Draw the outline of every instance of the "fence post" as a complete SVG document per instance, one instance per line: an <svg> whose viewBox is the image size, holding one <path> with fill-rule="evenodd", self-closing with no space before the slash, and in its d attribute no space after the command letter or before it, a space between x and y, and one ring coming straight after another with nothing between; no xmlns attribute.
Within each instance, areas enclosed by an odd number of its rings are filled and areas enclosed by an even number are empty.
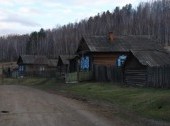
<svg viewBox="0 0 170 126"><path fill-rule="evenodd" d="M80 70L79 72L80 68L79 70L80 66L80 60L78 58L77 63L77 83L79 83L79 76Z"/></svg>

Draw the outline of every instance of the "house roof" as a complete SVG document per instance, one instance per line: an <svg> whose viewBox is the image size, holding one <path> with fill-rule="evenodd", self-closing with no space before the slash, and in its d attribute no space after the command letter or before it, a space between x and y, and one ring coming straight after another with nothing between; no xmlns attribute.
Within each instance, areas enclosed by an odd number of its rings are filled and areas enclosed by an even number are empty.
<svg viewBox="0 0 170 126"><path fill-rule="evenodd" d="M20 58L21 58L23 64L35 64L39 65L42 64L47 65L48 64L48 60L46 56L42 56L32 55L21 55L18 60L18 63Z"/></svg>
<svg viewBox="0 0 170 126"><path fill-rule="evenodd" d="M49 59L48 62L48 66L55 67L57 67L58 59Z"/></svg>
<svg viewBox="0 0 170 126"><path fill-rule="evenodd" d="M137 58L140 63L145 66L151 66L149 67L160 66L169 65L170 63L170 54L165 51L158 51L154 50L156 51L131 51L133 55Z"/></svg>
<svg viewBox="0 0 170 126"><path fill-rule="evenodd" d="M69 60L73 59L78 55L60 55L59 58L60 61L61 59L62 64L67 65L69 64Z"/></svg>
<svg viewBox="0 0 170 126"><path fill-rule="evenodd" d="M82 51L99 52L129 52L131 50L147 50L160 49L161 47L158 43L147 36L131 35L129 36L119 36L115 37L114 41L112 42L110 42L107 36L86 36L81 39L77 52Z"/></svg>

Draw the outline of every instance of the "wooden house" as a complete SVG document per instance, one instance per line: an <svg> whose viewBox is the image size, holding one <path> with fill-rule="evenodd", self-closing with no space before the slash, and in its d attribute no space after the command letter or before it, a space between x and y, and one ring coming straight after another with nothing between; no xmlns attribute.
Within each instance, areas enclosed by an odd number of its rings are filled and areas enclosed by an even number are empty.
<svg viewBox="0 0 170 126"><path fill-rule="evenodd" d="M152 86L150 87L170 87L170 76L169 78L170 72L170 54L163 50L161 51L160 49L159 51L155 50L150 50L152 51L131 51L131 52L128 57L124 64L124 82L129 85Z"/></svg>
<svg viewBox="0 0 170 126"><path fill-rule="evenodd" d="M23 55L19 56L19 57L17 61L17 63L19 67L19 72L20 76L46 76L45 73L47 69L48 65L48 60L46 56L29 55L28 55Z"/></svg>
<svg viewBox="0 0 170 126"><path fill-rule="evenodd" d="M76 71L77 66L77 62L76 57L78 56L74 55L60 55L58 59L58 61L57 65L59 68L60 74L64 74L65 75L67 73Z"/></svg>
<svg viewBox="0 0 170 126"><path fill-rule="evenodd" d="M133 65L132 65L136 71L139 71L139 73L141 80L134 79L134 84L142 83L142 85L147 85L145 84L152 81L148 78L152 76L151 71L148 75L148 70L155 69L152 67L159 69L159 68L164 70L164 69L160 67L164 67L166 65L170 64L169 60L165 60L168 55L161 45L156 41L147 36L129 35L131 36L115 36L111 33L110 32L108 36L84 36L80 41L77 52L78 53L80 57L81 67L82 70L92 70L94 74L96 80L103 81L110 81L125 82L126 84L130 84L133 77L133 75L135 79L136 74L131 74L129 76L130 62L136 62L137 66ZM146 65L142 63L141 59L139 59L142 58L147 61L144 62L148 62L155 61L152 63L156 63L160 65L150 64ZM143 75L146 75L147 72L147 78L146 80ZM157 80L157 84L161 81L162 80ZM162 75L165 73L158 73ZM163 76L162 78L168 78L164 76ZM131 57L133 60L135 61L131 61ZM138 66L139 64L140 68L139 70ZM147 58L149 59L144 59ZM147 67L147 71L146 70Z"/></svg>
<svg viewBox="0 0 170 126"><path fill-rule="evenodd" d="M89 68L87 69L91 69L93 66L94 65L115 66L120 66L122 61L120 60L124 60L126 59L125 57L129 54L131 50L150 50L159 49L161 48L159 44L146 36L115 36L111 33L107 36L85 36L81 39L78 47L77 52L80 56L81 63L83 64L83 61L88 63ZM82 64L82 69L84 68Z"/></svg>

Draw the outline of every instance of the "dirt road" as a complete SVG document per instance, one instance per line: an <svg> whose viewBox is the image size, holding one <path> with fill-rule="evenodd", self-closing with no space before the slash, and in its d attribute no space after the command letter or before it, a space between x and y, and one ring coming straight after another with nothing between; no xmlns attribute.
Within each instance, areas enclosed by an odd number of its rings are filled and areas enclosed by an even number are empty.
<svg viewBox="0 0 170 126"><path fill-rule="evenodd" d="M110 121L96 114L89 111L88 107L82 104L81 102L63 97L58 95L52 94L42 91L28 87L23 86L7 85L1 85L0 88L0 126L114 126L113 122Z"/></svg>

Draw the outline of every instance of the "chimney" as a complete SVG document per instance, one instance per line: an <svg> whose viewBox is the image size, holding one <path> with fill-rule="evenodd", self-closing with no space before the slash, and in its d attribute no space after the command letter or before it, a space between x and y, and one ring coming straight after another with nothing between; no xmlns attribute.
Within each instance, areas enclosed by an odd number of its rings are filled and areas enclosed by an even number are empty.
<svg viewBox="0 0 170 126"><path fill-rule="evenodd" d="M108 36L109 40L109 42L113 42L114 41L116 37L115 36L113 33L114 32L109 32Z"/></svg>

